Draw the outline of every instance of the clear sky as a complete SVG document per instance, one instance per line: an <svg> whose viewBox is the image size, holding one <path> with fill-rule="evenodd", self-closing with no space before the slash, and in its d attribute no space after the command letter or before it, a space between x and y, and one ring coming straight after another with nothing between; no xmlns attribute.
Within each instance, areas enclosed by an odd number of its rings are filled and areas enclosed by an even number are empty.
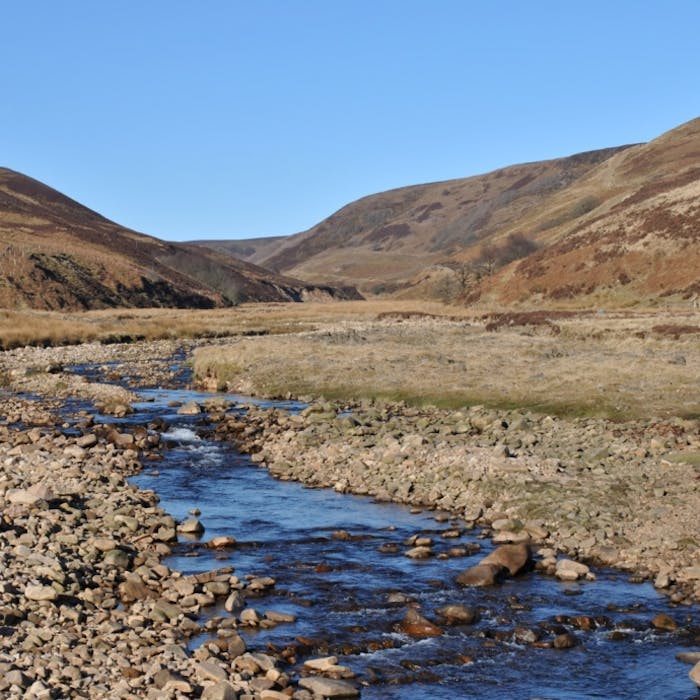
<svg viewBox="0 0 700 700"><path fill-rule="evenodd" d="M0 0L0 164L41 180L123 225L166 239L239 238L292 233L306 229L356 198L398 186L469 176L511 164L568 155L586 150L648 140L700 114L700 0L590 0L575 2L563 0L99 0Z"/></svg>

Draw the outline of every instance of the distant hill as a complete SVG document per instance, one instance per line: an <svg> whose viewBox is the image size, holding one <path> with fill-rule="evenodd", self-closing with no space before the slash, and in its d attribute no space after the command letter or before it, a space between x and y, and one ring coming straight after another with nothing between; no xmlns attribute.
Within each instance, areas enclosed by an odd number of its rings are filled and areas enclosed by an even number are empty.
<svg viewBox="0 0 700 700"><path fill-rule="evenodd" d="M273 237L263 237L254 239L238 240L197 240L189 241L189 243L202 246L228 254L242 260L253 262L258 259L263 259L276 250L277 246L287 237L283 236L275 236Z"/></svg>
<svg viewBox="0 0 700 700"><path fill-rule="evenodd" d="M514 166L483 175L468 178L406 187L366 197L344 207L306 232L279 239L263 247L256 247L255 241L239 241L239 254L250 244L252 253L243 258L271 269L327 283L356 284L368 292L376 287L406 283L431 265L448 259L455 254L490 240L504 229L516 226L525 210L545 206L549 199L621 149L607 149L555 160Z"/></svg>
<svg viewBox="0 0 700 700"><path fill-rule="evenodd" d="M309 297L354 297L357 292L310 285L297 279L269 272L254 265L202 247L171 243L124 228L38 181L8 169L0 169L0 308L83 309L161 306L204 308L230 305L247 301L298 301Z"/></svg>
<svg viewBox="0 0 700 700"><path fill-rule="evenodd" d="M700 260L700 118L676 128L651 142L583 153L560 159L516 165L473 177L401 188L366 197L346 206L307 231L256 245L254 241L236 241L238 254L256 264L319 283L357 285L363 292L390 293L403 297L461 297L470 302L478 300L500 303L604 302L618 305L676 295L683 299L699 292Z"/></svg>

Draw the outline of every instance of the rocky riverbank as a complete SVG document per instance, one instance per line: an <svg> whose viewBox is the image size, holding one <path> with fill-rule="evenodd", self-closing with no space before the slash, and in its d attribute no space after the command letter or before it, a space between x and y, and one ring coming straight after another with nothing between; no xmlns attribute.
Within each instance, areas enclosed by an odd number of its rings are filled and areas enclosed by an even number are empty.
<svg viewBox="0 0 700 700"><path fill-rule="evenodd" d="M558 552L585 562L601 563L626 570L638 577L649 578L675 602L700 600L700 529L696 515L700 510L700 423L682 419L615 424L598 419L565 420L519 411L496 411L481 407L455 412L369 402L348 405L314 403L300 415L252 408L244 420L228 415L217 431L230 436L277 477L422 507L436 508L488 529L497 543L522 542L547 548L552 574Z"/></svg>
<svg viewBox="0 0 700 700"><path fill-rule="evenodd" d="M126 479L141 470L140 456L157 457L163 425L156 423L126 431L95 421L92 415L82 410L74 424L58 413L64 403L56 399L26 399L7 393L0 395L0 554L0 695L10 698L179 698L271 700L284 699L311 700L315 697L356 697L359 691L337 675L353 675L330 659L310 660L300 678L290 676L288 659L248 649L239 632L243 627L267 627L294 621L281 612L258 610L252 599L259 599L276 584L272 577L240 577L229 567L187 576L162 564L181 532L197 530L196 520L179 524L159 507L156 494L133 487ZM95 400L117 415L128 413L135 395L120 387L88 381L62 372L63 363L92 360L115 361L119 355L118 347L105 352L98 347L18 351L2 355L3 372L18 387L49 395L58 384L58 394ZM143 347L124 352L143 364L173 347ZM202 615L216 603L224 607L226 616ZM233 537L207 544L225 549L236 543ZM167 378L166 362L152 370Z"/></svg>
<svg viewBox="0 0 700 700"><path fill-rule="evenodd" d="M129 377L130 388L173 381L173 357L182 348L177 342L153 344L17 350L0 356L0 372L11 389L0 401L0 468L2 584L0 588L0 645L1 691L12 697L230 698L344 697L357 692L342 679L314 677L294 681L283 658L246 650L239 627L284 623L272 610L263 615L246 607L245 598L260 595L271 580L247 580L226 569L188 577L161 564L176 539L176 522L158 507L156 495L130 487L125 478L141 469L140 458L158 456L159 424L124 432L97 423L86 413L71 431L59 419L60 397L83 397L118 415L127 413L136 396L131 389L90 381L63 369L82 362L100 363L113 380ZM677 604L700 601L700 422L670 418L617 424L598 419L562 419L521 411L496 411L479 406L456 412L369 401L349 404L315 402L300 415L251 407L245 417L204 405L202 415L221 438L234 440L277 477L437 510L436 518L458 518L462 527L480 526L497 542L532 546L539 569L565 579L588 575L584 563L601 562L629 571L635 578L649 578ZM200 612L219 601L230 614L201 625ZM331 676L347 672L326 659L315 672ZM45 396L39 401L16 398L19 390ZM429 544L414 542L421 556L432 556ZM209 641L194 642L204 630L210 633Z"/></svg>

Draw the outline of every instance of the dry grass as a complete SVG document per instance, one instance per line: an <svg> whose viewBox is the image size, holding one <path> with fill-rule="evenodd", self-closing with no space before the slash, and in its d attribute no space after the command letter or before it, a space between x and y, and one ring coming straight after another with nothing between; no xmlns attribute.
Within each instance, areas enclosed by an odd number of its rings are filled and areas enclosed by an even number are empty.
<svg viewBox="0 0 700 700"><path fill-rule="evenodd" d="M463 307L451 307L436 303L381 301L320 304L250 304L231 309L192 311L161 309L102 311L67 314L40 312L0 311L0 346L69 344L88 341L115 342L142 339L181 338L230 338L199 349L194 357L197 375L216 384L259 395L322 395L332 398L378 397L451 407L481 403L563 414L602 415L618 418L658 415L700 415L700 345L697 333L664 333L660 328L699 328L700 314L686 310L573 314L513 314L505 324L501 315L477 316ZM487 325L495 322L496 331L486 331Z"/></svg>
<svg viewBox="0 0 700 700"><path fill-rule="evenodd" d="M95 341L107 343L170 338L210 338L243 335L262 335L295 332L313 329L325 323L356 318L373 318L376 314L395 310L437 314L468 314L465 309L449 309L439 304L398 303L388 302L345 302L300 304L286 303L248 304L228 309L201 310L157 309L125 309L68 313L33 311L0 310L0 350L29 345L40 346L63 345Z"/></svg>
<svg viewBox="0 0 700 700"><path fill-rule="evenodd" d="M653 333L652 328L662 322L697 326L700 316L617 313L556 318L556 332L547 324L506 326L494 331L486 331L487 318L400 318L349 318L318 322L314 331L277 336L234 339L230 345L200 348L195 355L196 376L237 391L270 396L311 395L345 399L375 397L452 407L483 403L494 406L523 408L564 415L599 415L621 420L635 417L700 415L700 345L692 334L673 337Z"/></svg>

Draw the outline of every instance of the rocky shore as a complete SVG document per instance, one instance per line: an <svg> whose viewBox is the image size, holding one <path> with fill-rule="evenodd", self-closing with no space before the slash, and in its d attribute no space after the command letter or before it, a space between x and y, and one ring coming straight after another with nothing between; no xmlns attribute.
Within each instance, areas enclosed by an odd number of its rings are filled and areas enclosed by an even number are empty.
<svg viewBox="0 0 700 700"><path fill-rule="evenodd" d="M89 399L115 415L128 413L138 385L166 384L172 380L172 358L181 345L164 341L147 345L17 350L0 356L0 372L9 388L0 398L0 550L3 566L0 588L0 690L8 698L276 698L355 697L359 692L343 678L349 673L333 659L313 659L300 680L289 673L286 658L247 649L239 630L247 625L281 625L288 620L271 610L260 614L249 602L275 583L272 578L249 579L226 568L188 577L162 564L177 539L177 523L157 505L157 495L131 487L126 478L142 469L141 458L158 453L160 425L144 426L127 433L96 422L85 410L74 425L61 424L59 396ZM494 542L535 553L538 569L567 580L591 575L585 564L604 563L652 580L677 605L700 601L700 423L695 420L655 420L618 424L596 419L564 420L532 413L474 407L455 412L370 401L345 404L318 401L298 415L251 406L245 417L202 406L203 415L220 439L233 440L276 477L436 510L436 516L483 528ZM130 390L64 372L64 365L100 361L115 379L129 375ZM229 614L201 623L201 612L219 602ZM17 391L43 395L42 401L19 398ZM414 549L431 557L430 546L417 541ZM464 573L462 585L482 585ZM481 575L494 564L483 560ZM700 682L700 665L691 671Z"/></svg>
<svg viewBox="0 0 700 700"><path fill-rule="evenodd" d="M135 488L126 479L142 469L140 456L157 454L162 426L158 423L128 431L96 422L91 414L82 410L75 423L65 423L59 412L63 402L49 397L52 392L99 402L104 410L123 416L136 395L115 385L95 383L62 372L63 363L98 359L114 361L119 349L85 348L15 351L2 356L3 372L17 388L47 395L42 399L21 398L8 391L0 395L0 591L0 695L9 698L140 698L167 699L180 698L268 700L358 696L356 688L342 678L353 675L332 658L308 659L300 677L291 678L287 658L247 649L239 630L257 626L266 627L293 622L289 615L259 608L266 592L276 585L273 577L238 577L230 567L187 576L162 564L180 533L198 528L196 519L179 524L158 506L157 494ZM174 346L141 347L140 362L146 363ZM234 538L207 543L212 547L225 549L236 543ZM218 603L227 612L222 616L202 615ZM163 363L152 371L167 378Z"/></svg>

